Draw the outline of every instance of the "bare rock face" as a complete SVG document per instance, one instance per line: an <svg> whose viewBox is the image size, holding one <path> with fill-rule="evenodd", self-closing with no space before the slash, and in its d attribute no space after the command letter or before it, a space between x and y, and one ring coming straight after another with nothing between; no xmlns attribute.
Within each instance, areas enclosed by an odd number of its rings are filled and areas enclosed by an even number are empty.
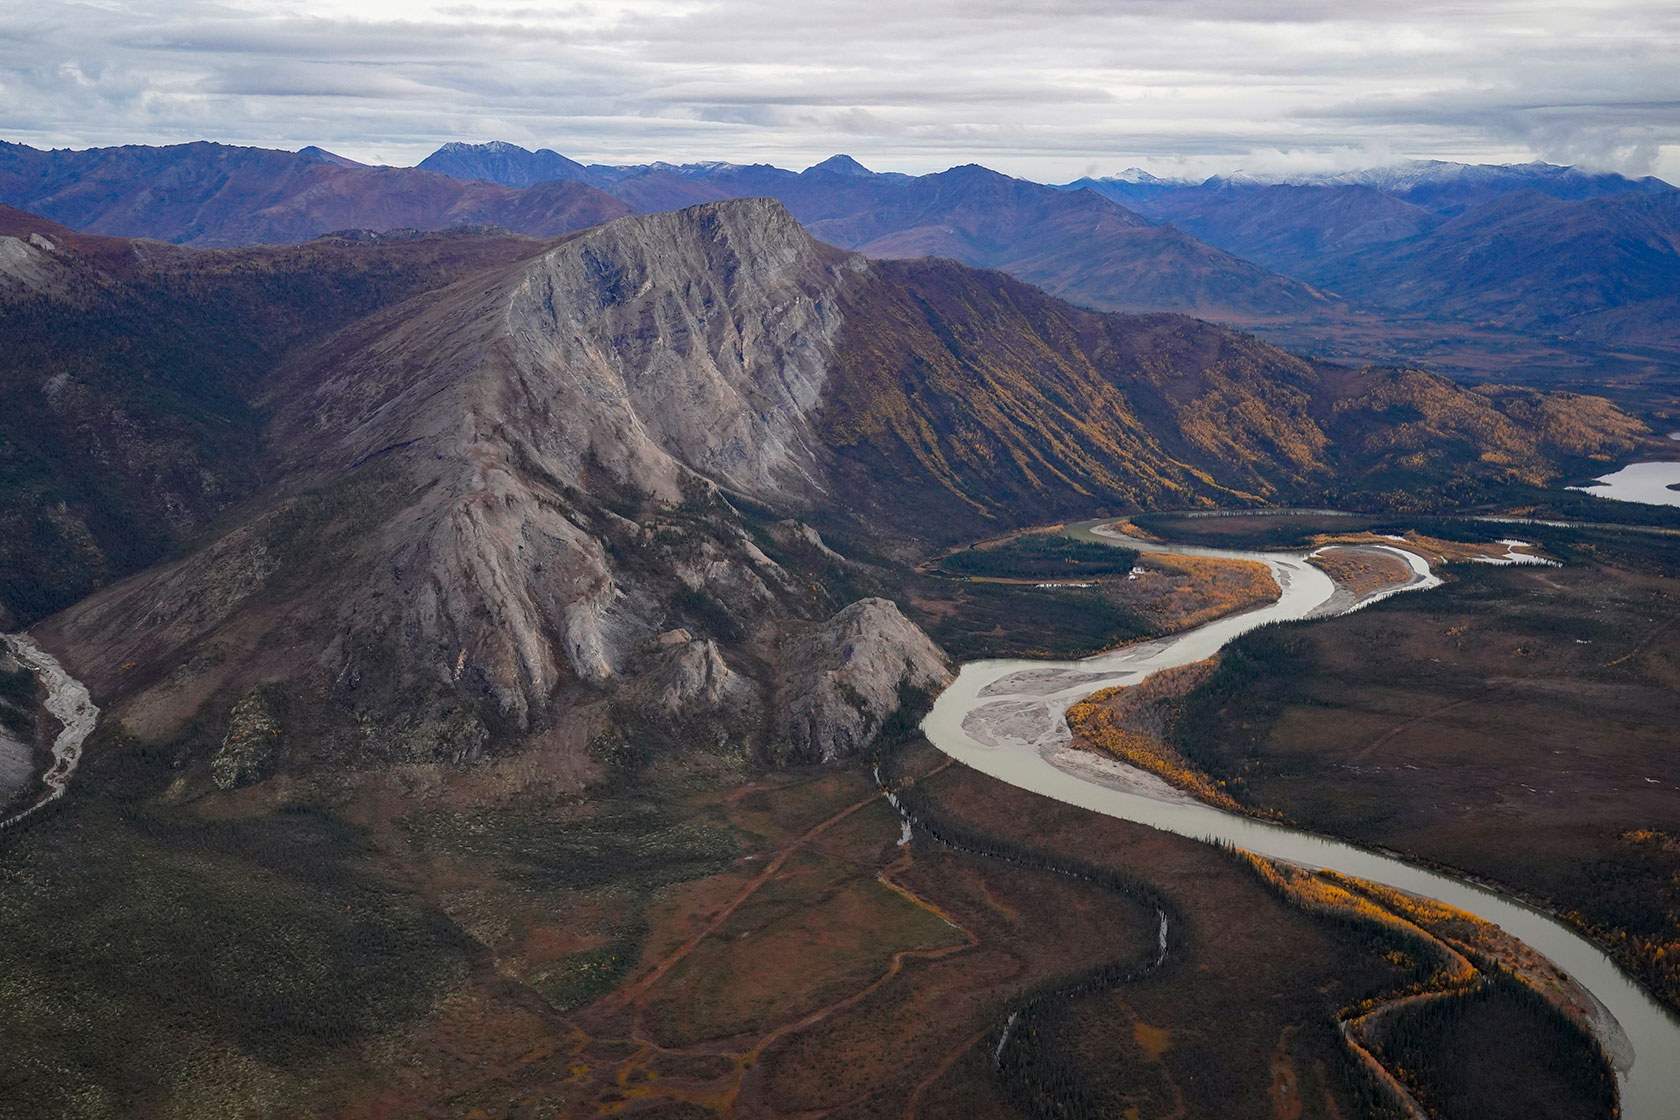
<svg viewBox="0 0 1680 1120"><path fill-rule="evenodd" d="M822 400L839 314L833 294L845 275L862 271L863 263L812 241L777 202L758 199L622 220L589 232L546 255L525 271L509 294L505 319L514 377L511 387L550 422L532 427L534 450L565 474L576 474L579 456L590 450L618 477L675 500L681 464L727 487L765 501L811 498L824 490L811 415Z"/></svg>
<svg viewBox="0 0 1680 1120"><path fill-rule="evenodd" d="M712 639L696 639L682 628L662 634L657 643L658 651L645 675L658 711L668 716L714 711L727 705L751 704L754 690L752 684L729 667L717 642Z"/></svg>
<svg viewBox="0 0 1680 1120"><path fill-rule="evenodd" d="M885 720L898 709L902 685L917 689L937 689L951 680L950 668L941 650L889 600L869 597L845 607L816 632L794 642L786 654L790 675L779 709L786 713L786 734L792 757L804 761L828 761L855 756L868 748Z"/></svg>
<svg viewBox="0 0 1680 1120"><path fill-rule="evenodd" d="M233 789L260 781L272 772L280 746L282 729L259 695L251 694L239 701L232 710L229 726L222 743L211 763L212 779L221 789Z"/></svg>
<svg viewBox="0 0 1680 1120"><path fill-rule="evenodd" d="M52 248L51 243L38 233L28 238L0 236L0 283L14 283L28 289L37 290L46 285L50 270L48 253Z"/></svg>
<svg viewBox="0 0 1680 1120"><path fill-rule="evenodd" d="M382 327L348 356L333 354L280 411L277 426L300 471L345 471L387 455L422 489L418 502L384 529L369 575L383 609L369 614L366 596L347 597L325 669L348 681L382 644L421 652L436 683L488 697L493 717L518 730L533 726L566 681L605 687L623 676L633 655L662 625L672 575L692 594L724 600L749 618L775 606L769 586L787 579L739 533L651 544L595 498L605 492L674 505L716 492L717 482L767 503L798 506L823 493L813 422L839 321L834 292L862 263L813 241L777 203L758 199L620 220L582 234L507 273L497 286L449 292L415 317ZM661 572L631 572L603 546L614 537L644 552L671 544Z"/></svg>

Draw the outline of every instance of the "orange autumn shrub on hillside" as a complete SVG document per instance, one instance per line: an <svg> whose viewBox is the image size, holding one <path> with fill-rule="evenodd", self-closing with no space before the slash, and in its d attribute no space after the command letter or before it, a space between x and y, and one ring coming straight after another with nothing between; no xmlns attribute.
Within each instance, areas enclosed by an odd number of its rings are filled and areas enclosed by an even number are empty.
<svg viewBox="0 0 1680 1120"><path fill-rule="evenodd" d="M1475 982L1478 972L1472 963L1448 943L1413 920L1406 914L1413 909L1412 901L1400 901L1400 914L1386 906L1389 894L1403 900L1408 897L1373 884L1327 871L1315 871L1238 849L1237 854L1266 883L1291 902L1311 912L1364 921L1433 947L1440 959L1440 968L1427 980L1410 987L1408 991L1449 990ZM1392 995L1364 1001L1357 1010L1363 1011L1396 998ZM1425 900L1414 900L1425 907L1436 905ZM1368 896L1380 892L1383 903Z"/></svg>
<svg viewBox="0 0 1680 1120"><path fill-rule="evenodd" d="M1162 633L1172 633L1191 628L1213 619L1277 601L1282 593L1266 565L1257 561L1221 559L1170 554L1154 554L1143 559L1146 564L1176 578L1156 599L1134 608Z"/></svg>

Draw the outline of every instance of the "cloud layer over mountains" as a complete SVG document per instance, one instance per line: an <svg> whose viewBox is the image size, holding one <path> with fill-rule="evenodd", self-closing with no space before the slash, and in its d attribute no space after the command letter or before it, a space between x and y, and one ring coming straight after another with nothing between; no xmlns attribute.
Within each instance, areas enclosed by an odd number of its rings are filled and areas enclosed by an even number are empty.
<svg viewBox="0 0 1680 1120"><path fill-rule="evenodd" d="M293 148L313 141L373 162L413 163L443 139L502 137L606 162L678 157L797 162L845 149L878 168L923 171L969 157L1017 174L1054 181L1139 163L1163 173L1337 168L1411 155L1495 161L1534 157L1630 172L1680 175L1680 11L1660 0L1589 3L1344 5L1308 0L1016 4L938 0L917 6L866 0L819 8L750 0L708 4L670 0L518 6L506 3L195 0L32 5L3 0L0 12L0 126L9 138L44 146L213 138Z"/></svg>

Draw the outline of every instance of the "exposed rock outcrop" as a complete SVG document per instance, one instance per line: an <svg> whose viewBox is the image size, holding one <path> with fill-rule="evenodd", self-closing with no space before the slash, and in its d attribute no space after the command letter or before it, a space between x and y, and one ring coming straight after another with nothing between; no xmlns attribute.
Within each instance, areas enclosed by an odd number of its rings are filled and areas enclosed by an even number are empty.
<svg viewBox="0 0 1680 1120"><path fill-rule="evenodd" d="M656 643L657 651L646 674L655 705L660 712L668 716L711 711L733 704L750 705L753 700L753 685L729 667L717 642L712 639L695 639L686 629L676 629L661 635Z"/></svg>
<svg viewBox="0 0 1680 1120"><path fill-rule="evenodd" d="M260 695L253 693L240 700L232 710L229 725L222 742L211 763L212 780L222 789L234 789L260 781L272 772L281 746L282 729Z"/></svg>
<svg viewBox="0 0 1680 1120"><path fill-rule="evenodd" d="M326 353L281 409L276 425L296 470L337 474L384 457L419 489L419 499L381 530L368 572L382 606L369 612L366 592L345 599L326 669L341 681L393 635L431 661L435 682L488 695L494 717L519 730L538 724L556 689L571 681L607 687L624 674L630 658L666 621L673 592L719 601L747 622L775 608L774 585L788 581L715 503L716 484L779 506L806 504L821 495L821 470L812 425L838 320L832 293L863 264L810 239L778 204L757 200L608 223L507 272L496 285L458 292L401 321L382 325L348 354ZM709 523L650 528L631 523L611 509L649 503L711 507Z"/></svg>
<svg viewBox="0 0 1680 1120"><path fill-rule="evenodd" d="M787 743L792 757L802 761L829 761L856 756L868 747L886 719L898 709L902 687L933 691L951 680L950 666L941 650L889 600L871 597L845 607L817 631L792 643L786 654L790 676L778 709L784 713Z"/></svg>
<svg viewBox="0 0 1680 1120"><path fill-rule="evenodd" d="M28 289L38 289L46 284L50 268L50 258L46 255L54 249L53 244L40 234L34 234L27 238L0 236L0 283L11 282Z"/></svg>
<svg viewBox="0 0 1680 1120"><path fill-rule="evenodd" d="M431 730L457 728L480 749L486 735L520 736L571 718L569 710L649 679L654 708L672 717L756 700L761 690L727 663L723 646L748 641L768 620L808 618L810 591L760 549L723 492L792 512L826 500L821 445L814 432L839 323L836 292L868 271L867 263L812 240L777 203L757 199L614 222L571 238L542 254L370 318L295 363L271 398L270 441L293 496L193 557L95 597L59 621L61 635L98 664L81 667L97 680L128 683L123 664L175 662L169 718L180 718L206 680L225 693L283 673L310 672L347 708L367 714L356 742L384 758L410 758L436 740L438 757L460 756ZM644 657L653 636L678 626L697 627L688 643ZM303 655L277 667L268 649L282 633ZM155 734L168 730L162 717L135 721ZM239 622L257 612L267 616L260 631Z"/></svg>

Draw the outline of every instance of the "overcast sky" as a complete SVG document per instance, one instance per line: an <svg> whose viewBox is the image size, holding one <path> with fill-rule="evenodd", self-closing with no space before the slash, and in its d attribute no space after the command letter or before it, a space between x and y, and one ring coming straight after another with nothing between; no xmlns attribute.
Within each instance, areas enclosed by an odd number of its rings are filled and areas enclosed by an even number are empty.
<svg viewBox="0 0 1680 1120"><path fill-rule="evenodd" d="M846 4L780 0L641 0L564 4L367 0L0 0L0 137L46 147L208 139L289 148L315 143L364 161L412 164L444 141L504 139L597 162L722 159L800 167L841 150L880 170L929 171L969 161L1044 181L1115 172L1133 164L1164 175L1344 168L1418 157L1504 163L1535 158L1680 179L1680 2L1438 3L1427 0L855 0Z"/></svg>

